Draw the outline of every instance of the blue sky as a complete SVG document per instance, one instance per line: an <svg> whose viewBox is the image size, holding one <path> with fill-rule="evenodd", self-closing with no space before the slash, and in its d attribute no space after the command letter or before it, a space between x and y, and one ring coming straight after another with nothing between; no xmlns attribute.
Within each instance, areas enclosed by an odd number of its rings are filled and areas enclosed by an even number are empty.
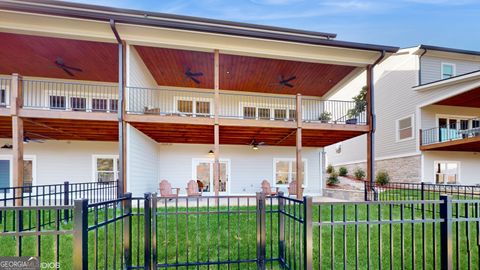
<svg viewBox="0 0 480 270"><path fill-rule="evenodd" d="M362 0L238 0L234 1L218 0L74 0L78 2L169 13L278 26L327 32L339 34L337 39L350 41L407 47L424 44L474 50L480 51L480 0Z"/></svg>

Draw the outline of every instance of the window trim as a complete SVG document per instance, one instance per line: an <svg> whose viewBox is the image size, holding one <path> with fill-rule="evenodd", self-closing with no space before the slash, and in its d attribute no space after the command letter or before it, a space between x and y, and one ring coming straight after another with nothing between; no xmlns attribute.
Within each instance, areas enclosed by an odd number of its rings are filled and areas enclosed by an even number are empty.
<svg viewBox="0 0 480 270"><path fill-rule="evenodd" d="M213 99L211 98L206 97L186 96L174 96L174 113L182 115L185 115L193 117L213 117L212 109ZM179 112L178 109L178 102L179 100L186 101L192 101L192 111L191 115L187 113ZM196 103L197 101L204 102L208 102L209 104L209 112L211 113L207 114L197 113Z"/></svg>
<svg viewBox="0 0 480 270"><path fill-rule="evenodd" d="M441 78L442 80L451 78L456 76L456 64L447 62L442 62L441 65ZM447 78L445 77L444 76L444 66L445 66L448 65L452 66L452 76Z"/></svg>
<svg viewBox="0 0 480 270"><path fill-rule="evenodd" d="M114 180L117 180L119 176L119 168L117 168L118 161L117 160L119 159L119 155L111 154L95 154L93 155L92 156L92 179L91 181L95 183L99 183L98 179L97 178L98 174L97 169L97 160L98 158L102 158L109 159L107 158L114 159Z"/></svg>
<svg viewBox="0 0 480 270"><path fill-rule="evenodd" d="M290 182L287 184L277 184L276 181L276 163L279 161L289 161L289 170L291 169L292 162L296 161L296 158L273 158L273 169L272 186L275 187L283 188L288 187ZM304 158L301 159L304 163L304 181L302 187L306 188L307 186L308 188L308 159ZM291 177L291 172L289 171L289 181Z"/></svg>
<svg viewBox="0 0 480 270"><path fill-rule="evenodd" d="M435 184L436 184L436 168L438 163L456 163L457 165L458 171L457 182L454 184L442 183L445 185L454 185L461 184L461 163L460 161L452 160L434 160L433 167L433 176L432 183Z"/></svg>
<svg viewBox="0 0 480 270"><path fill-rule="evenodd" d="M415 118L414 114L413 114L403 117L397 119L396 122L395 132L396 140L397 144L399 142L409 141L415 139ZM408 118L412 119L411 120L411 123L412 135L413 136L401 139L400 138L400 121L407 119Z"/></svg>

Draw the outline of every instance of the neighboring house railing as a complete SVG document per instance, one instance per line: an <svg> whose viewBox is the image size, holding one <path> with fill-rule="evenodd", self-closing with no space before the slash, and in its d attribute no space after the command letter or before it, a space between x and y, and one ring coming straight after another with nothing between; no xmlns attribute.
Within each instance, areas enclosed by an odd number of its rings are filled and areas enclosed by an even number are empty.
<svg viewBox="0 0 480 270"><path fill-rule="evenodd" d="M302 201L281 195L270 197L258 192L257 196L177 197L164 198L148 193L141 197L133 197L128 193L121 198L89 204L88 199L76 200L73 206L5 206L0 208L10 218L0 224L1 256L40 255L42 262L58 263L60 269L122 269L193 268L278 269L403 269L420 267L424 269L469 269L478 265L480 248L477 244L480 239L480 200L453 200L448 196L441 196L439 200L421 200L358 202L313 202L311 197L304 197ZM49 226L34 226L31 230L19 225L21 215L31 212L36 217L41 217L43 211L52 212L54 223ZM65 210L73 212L73 220L65 223L60 214Z"/></svg>
<svg viewBox="0 0 480 270"><path fill-rule="evenodd" d="M448 195L455 199L461 200L480 199L480 185L467 185L445 184L423 183L425 182L417 183L391 182L384 185L375 184L375 193L371 188L369 182L365 182L365 200L370 201L375 200L375 194L376 191L377 200L384 201L420 200L438 200L441 195Z"/></svg>
<svg viewBox="0 0 480 270"><path fill-rule="evenodd" d="M127 87L127 112L138 114L149 114L171 116L214 117L215 96L211 90L189 90L158 88ZM220 104L219 113L219 118L261 120L284 121L296 121L296 96L278 95L280 96L232 92L220 92L219 97ZM340 124L358 124L365 125L367 120L365 111L350 117L350 111L355 108L355 102L349 101L322 100L318 98L302 97L302 118L304 122Z"/></svg>
<svg viewBox="0 0 480 270"><path fill-rule="evenodd" d="M23 108L59 110L93 112L116 112L118 109L118 86L110 84L96 84L76 82L52 81L37 80L21 79L23 100Z"/></svg>
<svg viewBox="0 0 480 270"><path fill-rule="evenodd" d="M453 126L447 126L438 127L427 129L421 130L421 145L427 145L463 139L480 136L480 127L476 127L463 129L457 128L457 125ZM480 119L474 119L475 120L471 122L475 122L480 121Z"/></svg>

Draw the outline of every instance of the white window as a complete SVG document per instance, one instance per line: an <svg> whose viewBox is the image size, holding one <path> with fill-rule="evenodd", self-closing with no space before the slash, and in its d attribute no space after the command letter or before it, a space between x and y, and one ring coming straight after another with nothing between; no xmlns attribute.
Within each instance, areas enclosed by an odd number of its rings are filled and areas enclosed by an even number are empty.
<svg viewBox="0 0 480 270"><path fill-rule="evenodd" d="M414 116L412 115L401 119L398 119L396 125L396 138L397 142L413 139L414 135Z"/></svg>
<svg viewBox="0 0 480 270"><path fill-rule="evenodd" d="M94 179L95 181L100 182L105 182L114 181L118 179L119 171L119 160L118 156L112 155L104 155L100 156L93 156Z"/></svg>
<svg viewBox="0 0 480 270"><path fill-rule="evenodd" d="M50 96L49 99L49 105L50 109L63 110L67 109L66 108L66 97L64 96Z"/></svg>
<svg viewBox="0 0 480 270"><path fill-rule="evenodd" d="M276 186L284 186L288 185L291 181L296 181L297 176L296 171L296 160L287 158L275 158L274 161L274 175L273 175ZM305 177L307 169L307 162L304 158L302 161L303 169L303 187L307 186L307 178Z"/></svg>
<svg viewBox="0 0 480 270"><path fill-rule="evenodd" d="M211 116L211 99L209 99L198 97L193 98L189 97L175 97L175 104L176 112L182 115L198 117L201 116L207 117Z"/></svg>
<svg viewBox="0 0 480 270"><path fill-rule="evenodd" d="M448 79L455 76L456 74L455 70L455 66L454 64L446 63L442 63L441 69L442 77L440 78L444 79Z"/></svg>
<svg viewBox="0 0 480 270"><path fill-rule="evenodd" d="M437 161L434 163L435 169L435 183L438 184L458 184L459 182L460 162L454 161Z"/></svg>
<svg viewBox="0 0 480 270"><path fill-rule="evenodd" d="M254 105L246 105L240 104L242 114L244 119L277 120L291 121L295 119L296 115L296 109L272 107L268 104L262 105L258 104Z"/></svg>

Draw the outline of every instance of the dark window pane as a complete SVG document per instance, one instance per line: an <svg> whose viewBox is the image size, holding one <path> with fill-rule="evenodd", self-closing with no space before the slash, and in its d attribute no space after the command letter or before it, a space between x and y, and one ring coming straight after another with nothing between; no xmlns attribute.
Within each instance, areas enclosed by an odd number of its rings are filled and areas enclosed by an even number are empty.
<svg viewBox="0 0 480 270"><path fill-rule="evenodd" d="M210 103L205 101L197 101L196 104L196 113L202 115L210 115Z"/></svg>
<svg viewBox="0 0 480 270"><path fill-rule="evenodd" d="M107 109L107 100L105 99L92 99L92 110L95 111L106 111Z"/></svg>
<svg viewBox="0 0 480 270"><path fill-rule="evenodd" d="M0 106L5 106L6 104L6 90L4 89L0 89Z"/></svg>
<svg viewBox="0 0 480 270"><path fill-rule="evenodd" d="M86 109L86 98L72 97L71 96L70 101L72 110L77 111L85 111Z"/></svg>
<svg viewBox="0 0 480 270"><path fill-rule="evenodd" d="M254 107L244 107L243 110L243 114L245 119L255 119L256 115L256 108Z"/></svg>
<svg viewBox="0 0 480 270"><path fill-rule="evenodd" d="M54 109L65 110L66 108L66 100L65 96L50 96L49 99L50 105L50 109Z"/></svg>
<svg viewBox="0 0 480 270"><path fill-rule="evenodd" d="M259 119L270 119L270 109L266 108L260 108L259 107L258 112Z"/></svg>
<svg viewBox="0 0 480 270"><path fill-rule="evenodd" d="M193 101L182 100L178 100L177 103L177 108L178 112L185 113L193 113Z"/></svg>
<svg viewBox="0 0 480 270"><path fill-rule="evenodd" d="M109 103L111 104L109 104L110 106L110 112L114 112L118 111L118 100L116 99L111 99Z"/></svg>
<svg viewBox="0 0 480 270"><path fill-rule="evenodd" d="M274 112L274 118L278 120L282 120L287 118L286 115L287 115L287 111L284 109L275 109Z"/></svg>

